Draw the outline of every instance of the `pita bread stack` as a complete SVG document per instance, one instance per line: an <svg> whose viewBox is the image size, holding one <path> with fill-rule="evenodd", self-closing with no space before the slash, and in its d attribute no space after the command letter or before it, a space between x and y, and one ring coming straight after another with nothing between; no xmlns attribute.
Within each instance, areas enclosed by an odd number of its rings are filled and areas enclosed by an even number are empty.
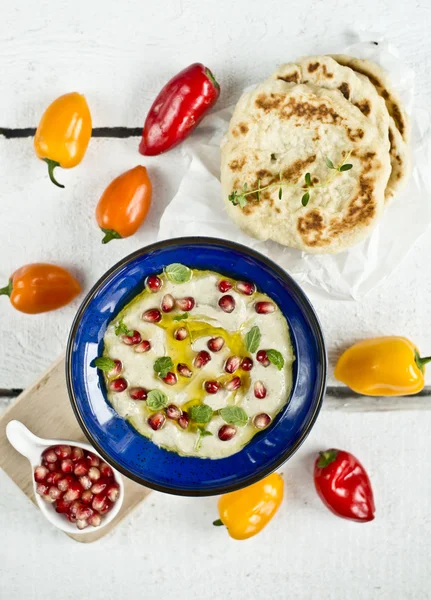
<svg viewBox="0 0 431 600"><path fill-rule="evenodd" d="M261 240L271 240L312 253L339 253L367 237L384 212L385 205L400 189L408 174L409 127L405 110L382 69L371 62L342 55L307 57L282 66L254 90L244 93L237 104L222 146L221 173L223 196L229 216L249 235Z"/></svg>

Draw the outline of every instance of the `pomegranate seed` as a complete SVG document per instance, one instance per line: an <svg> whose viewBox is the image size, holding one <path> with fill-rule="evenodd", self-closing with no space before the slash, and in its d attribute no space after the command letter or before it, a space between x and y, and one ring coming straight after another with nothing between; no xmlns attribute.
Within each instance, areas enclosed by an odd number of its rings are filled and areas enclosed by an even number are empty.
<svg viewBox="0 0 431 600"><path fill-rule="evenodd" d="M141 319L147 322L156 323L160 321L162 317L161 312L157 309L149 309L143 313Z"/></svg>
<svg viewBox="0 0 431 600"><path fill-rule="evenodd" d="M141 334L136 330L134 330L132 335L130 336L126 335L122 335L121 338L122 342L127 345L138 345L142 340Z"/></svg>
<svg viewBox="0 0 431 600"><path fill-rule="evenodd" d="M223 348L225 341L222 337L218 337L212 338L208 341L207 345L209 349L213 352L218 352Z"/></svg>
<svg viewBox="0 0 431 600"><path fill-rule="evenodd" d="M110 390L118 393L122 392L126 389L128 385L126 380L123 378L119 378L112 380L109 384L109 388Z"/></svg>
<svg viewBox="0 0 431 600"><path fill-rule="evenodd" d="M253 422L256 428L259 429L263 429L267 427L271 422L271 418L268 414L264 413L260 413L254 417Z"/></svg>
<svg viewBox="0 0 431 600"><path fill-rule="evenodd" d="M166 415L169 419L178 420L181 416L182 412L180 408L173 404L170 404L166 409Z"/></svg>
<svg viewBox="0 0 431 600"><path fill-rule="evenodd" d="M202 368L204 366L211 360L211 356L210 355L207 351L203 350L197 354L197 355L194 360L194 366L198 368Z"/></svg>
<svg viewBox="0 0 431 600"><path fill-rule="evenodd" d="M83 520L77 519L76 521L76 525L79 530L82 530L88 527L88 523L87 520Z"/></svg>
<svg viewBox="0 0 431 600"><path fill-rule="evenodd" d="M259 301L261 302L256 302L255 307L256 312L259 314L269 314L274 312L276 308L274 303L267 301Z"/></svg>
<svg viewBox="0 0 431 600"><path fill-rule="evenodd" d="M220 390L221 384L216 381L206 381L204 385L205 391L210 394L215 394Z"/></svg>
<svg viewBox="0 0 431 600"><path fill-rule="evenodd" d="M193 309L195 305L195 301L193 297L187 297L183 298L180 298L175 301L177 308L185 312L189 311Z"/></svg>
<svg viewBox="0 0 431 600"><path fill-rule="evenodd" d="M82 448L77 447L73 447L72 450L72 460L75 461L76 461L84 457L84 452Z"/></svg>
<svg viewBox="0 0 431 600"><path fill-rule="evenodd" d="M88 471L88 476L92 481L96 481L100 479L101 475L101 470L98 469L100 468L94 467L90 467L90 468Z"/></svg>
<svg viewBox="0 0 431 600"><path fill-rule="evenodd" d="M164 382L168 385L175 385L177 382L177 376L172 372L168 372L166 376L163 379Z"/></svg>
<svg viewBox="0 0 431 600"><path fill-rule="evenodd" d="M218 284L218 288L220 292L225 293L231 289L232 289L232 284L230 281L226 280L220 280Z"/></svg>
<svg viewBox="0 0 431 600"><path fill-rule="evenodd" d="M94 498L92 504L92 508L98 512L100 513L104 511L104 510L108 504L108 501L105 495L101 494L94 496Z"/></svg>
<svg viewBox="0 0 431 600"><path fill-rule="evenodd" d="M89 467L87 462L86 459L80 459L75 463L74 474L78 477L82 476L87 475L88 471L89 471Z"/></svg>
<svg viewBox="0 0 431 600"><path fill-rule="evenodd" d="M146 285L151 292L154 293L158 291L162 286L162 281L159 277L155 275L152 275L146 278Z"/></svg>
<svg viewBox="0 0 431 600"><path fill-rule="evenodd" d="M177 370L178 372L181 376L189 378L192 377L192 372L187 365L183 363L179 363L177 366Z"/></svg>
<svg viewBox="0 0 431 600"><path fill-rule="evenodd" d="M52 499L57 500L62 496L62 492L56 487L55 486L51 486L49 489L49 495Z"/></svg>
<svg viewBox="0 0 431 600"><path fill-rule="evenodd" d="M44 466L37 466L34 471L34 478L36 482L41 482L46 479L49 473L49 470Z"/></svg>
<svg viewBox="0 0 431 600"><path fill-rule="evenodd" d="M174 333L174 337L176 340L181 341L187 338L188 336L188 330L184 327L180 327L176 329Z"/></svg>
<svg viewBox="0 0 431 600"><path fill-rule="evenodd" d="M107 373L107 377L109 378L113 378L118 376L121 372L123 367L122 368L122 363L119 359L114 359L115 366L109 371Z"/></svg>
<svg viewBox="0 0 431 600"><path fill-rule="evenodd" d="M118 499L120 492L120 491L119 487L117 483L113 483L111 484L110 484L106 491L106 495L109 500L113 503Z"/></svg>
<svg viewBox="0 0 431 600"><path fill-rule="evenodd" d="M167 313L172 311L175 305L175 301L174 297L170 294L165 294L162 299L161 306L163 312Z"/></svg>
<svg viewBox="0 0 431 600"><path fill-rule="evenodd" d="M220 298L218 304L219 306L224 312L229 313L233 312L235 308L235 302L234 298L230 295L225 295Z"/></svg>
<svg viewBox="0 0 431 600"><path fill-rule="evenodd" d="M178 425L183 429L187 429L190 421L188 413L184 411L181 416L178 420Z"/></svg>
<svg viewBox="0 0 431 600"><path fill-rule="evenodd" d="M100 467L100 471L101 475L105 478L113 478L114 476L114 474L111 468L107 463L103 462L101 462Z"/></svg>
<svg viewBox="0 0 431 600"><path fill-rule="evenodd" d="M94 527L96 527L100 525L101 521L102 520L100 515L95 513L88 519L88 524Z"/></svg>
<svg viewBox="0 0 431 600"><path fill-rule="evenodd" d="M93 511L89 506L85 506L81 505L78 509L76 513L76 514L78 521L81 520L86 520L92 516L93 515Z"/></svg>
<svg viewBox="0 0 431 600"><path fill-rule="evenodd" d="M55 463L46 463L42 466L46 466L47 469L51 472L55 472L58 470L59 466L57 462Z"/></svg>
<svg viewBox="0 0 431 600"><path fill-rule="evenodd" d="M70 514L77 516L76 515L79 509L83 506L81 502L77 500L75 500L70 504L70 508L69 510Z"/></svg>
<svg viewBox="0 0 431 600"><path fill-rule="evenodd" d="M146 389L141 387L134 387L129 390L129 394L132 399L137 400L146 400L147 396L147 392L148 393Z"/></svg>
<svg viewBox="0 0 431 600"><path fill-rule="evenodd" d="M235 426L226 424L221 427L218 432L218 436L221 441L227 441L233 438L236 434L237 430Z"/></svg>
<svg viewBox="0 0 431 600"><path fill-rule="evenodd" d="M82 487L84 490L88 490L92 487L93 483L91 479L87 476L89 475L84 475L80 477L79 478L79 482Z"/></svg>
<svg viewBox="0 0 431 600"><path fill-rule="evenodd" d="M224 368L225 372L232 374L233 373L239 368L241 361L241 359L237 356L230 356L226 361Z"/></svg>
<svg viewBox="0 0 431 600"><path fill-rule="evenodd" d="M59 481L63 478L63 474L58 472L52 472L51 474L50 472L46 479L46 483L49 485L57 485Z"/></svg>
<svg viewBox="0 0 431 600"><path fill-rule="evenodd" d="M235 377L225 384L225 389L229 391L233 391L237 389L241 386L241 378L238 376Z"/></svg>
<svg viewBox="0 0 431 600"><path fill-rule="evenodd" d="M257 381L254 385L254 393L255 397L259 399L263 399L266 397L267 391L264 385L261 381Z"/></svg>
<svg viewBox="0 0 431 600"><path fill-rule="evenodd" d="M244 357L242 361L240 366L242 370L246 371L250 371L252 369L253 365L254 364L252 359L248 357Z"/></svg>
<svg viewBox="0 0 431 600"><path fill-rule="evenodd" d="M48 495L43 495L42 497L44 501L50 504L52 504L56 502L56 500L50 496Z"/></svg>
<svg viewBox="0 0 431 600"><path fill-rule="evenodd" d="M62 492L64 492L68 490L70 484L74 481L73 477L69 475L66 476L58 481L57 486Z"/></svg>
<svg viewBox="0 0 431 600"><path fill-rule="evenodd" d="M258 362L262 364L262 366L267 367L270 365L270 362L268 358L267 354L265 350L259 350L256 355L256 358Z"/></svg>
<svg viewBox="0 0 431 600"><path fill-rule="evenodd" d="M252 283L241 281L240 281L236 283L236 290L245 295L251 296L255 291L255 285Z"/></svg>
<svg viewBox="0 0 431 600"><path fill-rule="evenodd" d="M147 352L151 349L151 345L149 341L147 340L143 340L143 341L136 346L135 345L134 351L138 353L143 353Z"/></svg>
<svg viewBox="0 0 431 600"><path fill-rule="evenodd" d="M55 449L51 447L51 448L46 449L42 455L46 462L49 463L55 463L58 459L58 457L54 450Z"/></svg>
<svg viewBox="0 0 431 600"><path fill-rule="evenodd" d="M62 499L58 499L56 503L55 508L56 512L62 514L68 513L70 509L70 504L66 502Z"/></svg>
<svg viewBox="0 0 431 600"><path fill-rule="evenodd" d="M96 467L100 465L100 458L92 453L88 452L90 453L87 453L86 457L90 466L96 466Z"/></svg>
<svg viewBox="0 0 431 600"><path fill-rule="evenodd" d="M72 515L69 511L69 513L65 513L67 514L65 515L67 519L71 522L76 523L76 515Z"/></svg>
<svg viewBox="0 0 431 600"><path fill-rule="evenodd" d="M45 483L44 483L41 482L36 485L36 490L38 494L43 496L44 495L48 494L49 488Z"/></svg>
<svg viewBox="0 0 431 600"><path fill-rule="evenodd" d="M165 415L161 412L157 412L150 416L147 421L150 427L155 431L159 429L164 425L165 421Z"/></svg>
<svg viewBox="0 0 431 600"><path fill-rule="evenodd" d="M82 502L86 504L91 504L92 501L94 496L91 490L85 490L82 495L81 498Z"/></svg>
<svg viewBox="0 0 431 600"><path fill-rule="evenodd" d="M61 469L64 473L68 473L72 472L74 467L73 463L71 459L64 459L61 463Z"/></svg>
<svg viewBox="0 0 431 600"><path fill-rule="evenodd" d="M73 501L78 499L81 495L83 490L79 483L76 481L72 481L74 482L71 482L68 489L65 493L63 497L64 501L67 502L73 502Z"/></svg>
<svg viewBox="0 0 431 600"><path fill-rule="evenodd" d="M58 458L63 459L67 458L71 456L72 450L71 446L67 445L59 445L54 448L54 450Z"/></svg>
<svg viewBox="0 0 431 600"><path fill-rule="evenodd" d="M108 499L106 502L106 503L99 512L100 515L103 515L110 511L113 505Z"/></svg>
<svg viewBox="0 0 431 600"><path fill-rule="evenodd" d="M106 488L109 482L109 480L103 478L94 483L91 488L91 493L95 495L102 493Z"/></svg>

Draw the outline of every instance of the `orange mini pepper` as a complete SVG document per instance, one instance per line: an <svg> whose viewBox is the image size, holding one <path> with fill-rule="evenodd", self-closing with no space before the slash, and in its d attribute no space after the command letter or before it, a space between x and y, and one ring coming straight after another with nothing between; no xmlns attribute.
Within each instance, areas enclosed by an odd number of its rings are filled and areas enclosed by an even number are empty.
<svg viewBox="0 0 431 600"><path fill-rule="evenodd" d="M278 473L274 473L252 485L237 491L226 494L220 497L218 507L220 519L214 522L214 525L225 525L230 536L234 539L241 540L249 538L257 534L266 526L276 513L284 497L284 480Z"/></svg>
<svg viewBox="0 0 431 600"><path fill-rule="evenodd" d="M420 392L424 386L424 377L425 365L431 361L431 357L421 358L418 350L414 344L406 338L398 336L389 336L364 340L355 344L343 353L337 363L335 370L335 377L357 393L370 396L389 396L410 395Z"/></svg>
<svg viewBox="0 0 431 600"><path fill-rule="evenodd" d="M7 287L0 289L0 295L9 295L11 303L16 309L24 313L31 314L41 313L57 309L64 306L73 300L81 292L81 287L78 281L65 269L55 265L43 263L34 263L22 267L13 273Z"/></svg>
<svg viewBox="0 0 431 600"><path fill-rule="evenodd" d="M54 169L59 166L66 169L75 167L82 161L88 146L92 132L92 121L89 108L84 96L76 92L72 92L61 96L52 102L45 111L38 126L34 139L34 148L37 156L48 164L48 171L51 181L60 188L65 186L57 182L54 176Z"/></svg>
<svg viewBox="0 0 431 600"><path fill-rule="evenodd" d="M150 207L152 194L152 186L146 168L142 166L137 166L119 176L111 182L102 195L96 207L96 220L105 235L101 243L107 243L113 239L119 239L131 236L139 229L146 217Z"/></svg>

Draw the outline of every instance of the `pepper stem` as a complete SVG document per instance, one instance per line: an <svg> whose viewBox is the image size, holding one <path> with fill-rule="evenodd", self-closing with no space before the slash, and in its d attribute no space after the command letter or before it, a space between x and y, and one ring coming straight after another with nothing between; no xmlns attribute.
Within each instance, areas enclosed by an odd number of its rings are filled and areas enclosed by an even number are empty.
<svg viewBox="0 0 431 600"><path fill-rule="evenodd" d="M0 295L6 295L10 297L11 294L13 289L13 282L12 277L9 281L8 285L2 288L0 288Z"/></svg>
<svg viewBox="0 0 431 600"><path fill-rule="evenodd" d="M224 526L224 524L221 519L218 519L213 522L214 527L215 526Z"/></svg>
<svg viewBox="0 0 431 600"><path fill-rule="evenodd" d="M420 356L417 350L415 352L415 361L418 367L423 374L425 365L431 362L431 356L429 357L420 357Z"/></svg>
<svg viewBox="0 0 431 600"><path fill-rule="evenodd" d="M320 457L317 466L319 468L324 468L333 462L334 462L338 454L338 450L332 449L318 453Z"/></svg>
<svg viewBox="0 0 431 600"><path fill-rule="evenodd" d="M211 69L206 68L205 71L205 72L207 76L210 80L216 89L220 89L220 85L219 84L215 78L213 74L210 70Z"/></svg>
<svg viewBox="0 0 431 600"><path fill-rule="evenodd" d="M104 229L102 227L102 230L105 235L102 240L102 244L105 244L109 242L114 239L122 239L122 236L114 230Z"/></svg>
<svg viewBox="0 0 431 600"><path fill-rule="evenodd" d="M61 188L64 188L65 186L59 183L55 178L54 173L54 169L59 166L60 166L60 163L56 161L47 158L43 159L47 164L48 166L48 172L51 182L55 184L57 186Z"/></svg>

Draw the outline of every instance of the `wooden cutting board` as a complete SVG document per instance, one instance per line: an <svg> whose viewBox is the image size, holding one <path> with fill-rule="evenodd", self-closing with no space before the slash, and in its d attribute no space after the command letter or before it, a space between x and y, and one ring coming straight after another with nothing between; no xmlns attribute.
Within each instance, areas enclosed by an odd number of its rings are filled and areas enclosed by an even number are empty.
<svg viewBox="0 0 431 600"><path fill-rule="evenodd" d="M0 465L28 498L37 506L33 492L29 462L10 445L5 434L5 429L8 422L15 419L21 421L34 433L43 438L65 439L88 442L78 424L71 407L66 387L64 356L55 363L30 387L18 397L0 419ZM98 540L106 535L113 529L143 500L150 494L150 490L124 477L125 496L121 510L115 519L105 527L99 530L95 529L87 533L78 535L66 534L77 541L84 543L89 543ZM46 527L51 526L47 520Z"/></svg>

